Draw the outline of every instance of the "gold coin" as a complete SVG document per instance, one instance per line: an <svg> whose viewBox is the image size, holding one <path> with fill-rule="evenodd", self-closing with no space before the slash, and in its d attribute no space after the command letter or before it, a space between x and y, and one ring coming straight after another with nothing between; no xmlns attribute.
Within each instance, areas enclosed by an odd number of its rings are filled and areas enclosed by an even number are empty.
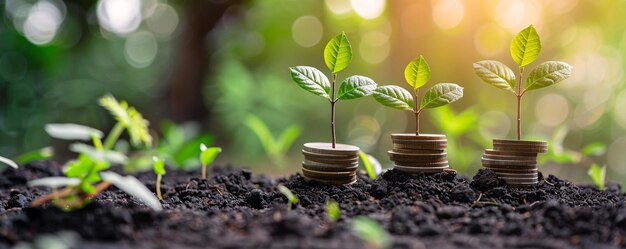
<svg viewBox="0 0 626 249"><path fill-rule="evenodd" d="M331 180L348 180L352 179L355 175L356 173L355 171L349 172L328 172L309 170L304 168L303 167L302 172L304 176L313 178Z"/></svg>
<svg viewBox="0 0 626 249"><path fill-rule="evenodd" d="M302 154L306 157L315 158L327 158L346 159L358 159L358 154L352 155L345 155L327 154L315 153L302 150Z"/></svg>
<svg viewBox="0 0 626 249"><path fill-rule="evenodd" d="M509 160L493 159L483 158L485 157L481 158L483 164L492 165L537 165L537 160Z"/></svg>
<svg viewBox="0 0 626 249"><path fill-rule="evenodd" d="M446 136L441 134L421 134L417 135L413 133L400 133L396 134L391 134L392 141L393 139L408 140L446 140Z"/></svg>
<svg viewBox="0 0 626 249"><path fill-rule="evenodd" d="M303 162L302 167L305 169L313 170L315 171L334 172L357 171L358 165L345 167L346 166L331 166L325 165L321 166L317 165L310 165Z"/></svg>
<svg viewBox="0 0 626 249"><path fill-rule="evenodd" d="M536 157L538 153L534 152L528 152L508 151L503 151L491 149L486 149L484 153L484 154L491 155L511 156L515 156L532 157Z"/></svg>
<svg viewBox="0 0 626 249"><path fill-rule="evenodd" d="M524 140L504 139L493 139L493 144L510 145L517 146L521 146L542 147L547 147L547 142L545 141L531 140Z"/></svg>
<svg viewBox="0 0 626 249"><path fill-rule="evenodd" d="M446 144L426 144L428 145L420 144L406 144L394 143L394 151L399 150L397 149L408 150L406 149L413 150L445 150L447 146Z"/></svg>
<svg viewBox="0 0 626 249"><path fill-rule="evenodd" d="M415 167L409 167L398 165L394 165L394 168L401 171L409 173L438 173L443 172L446 168L447 170L448 166L442 167L423 168Z"/></svg>
<svg viewBox="0 0 626 249"><path fill-rule="evenodd" d="M334 186L341 185L345 185L354 183L357 181L356 176L354 178L347 180L329 180L314 178L304 176L304 179L307 181L313 181L321 184L328 185L336 185Z"/></svg>
<svg viewBox="0 0 626 249"><path fill-rule="evenodd" d="M536 162L537 161L537 157L535 156L520 156L500 155L492 155L484 153L483 154L482 158L494 160L509 160L528 161L532 161Z"/></svg>
<svg viewBox="0 0 626 249"><path fill-rule="evenodd" d="M448 162L449 161L439 162L401 162L395 161L394 164L398 166L408 167L423 168L428 168L449 167Z"/></svg>
<svg viewBox="0 0 626 249"><path fill-rule="evenodd" d="M446 154L445 151L445 149L432 149L428 150L412 149L393 149L392 151L396 153L400 153L417 155L428 154L426 155L433 154Z"/></svg>
<svg viewBox="0 0 626 249"><path fill-rule="evenodd" d="M521 173L533 173L538 172L538 169L536 168L493 168L488 166L484 166L485 168L495 172L496 174L501 173L510 173L514 174Z"/></svg>
<svg viewBox="0 0 626 249"><path fill-rule="evenodd" d="M303 164L305 164L313 166L317 166L336 167L347 167L358 166L358 161L351 163L345 164L347 163L327 163L317 162L305 159L303 162Z"/></svg>
<svg viewBox="0 0 626 249"><path fill-rule="evenodd" d="M360 149L355 146L343 144L336 144L334 149L331 143L321 143L317 142L315 143L305 143L303 149L308 152L323 154L344 155L357 155Z"/></svg>
<svg viewBox="0 0 626 249"><path fill-rule="evenodd" d="M357 164L358 162L358 158L350 159L342 159L330 158L316 157L306 156L305 154L304 159L307 161L328 164L340 165L344 165Z"/></svg>
<svg viewBox="0 0 626 249"><path fill-rule="evenodd" d="M525 173L515 173L499 172L495 172L497 176L502 177L508 177L515 178L517 177L522 178L538 178L538 174L537 172Z"/></svg>

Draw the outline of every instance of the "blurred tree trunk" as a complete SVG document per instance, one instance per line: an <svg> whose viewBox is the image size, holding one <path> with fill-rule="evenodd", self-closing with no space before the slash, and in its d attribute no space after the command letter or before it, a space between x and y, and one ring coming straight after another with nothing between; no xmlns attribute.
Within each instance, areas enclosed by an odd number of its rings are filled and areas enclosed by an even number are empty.
<svg viewBox="0 0 626 249"><path fill-rule="evenodd" d="M189 120L201 120L205 118L209 115L208 109L204 102L203 93L205 79L209 73L209 54L211 41L207 41L207 34L217 25L227 9L232 6L238 4L240 0L204 0L200 1L182 1L184 15L186 21L183 25L177 44L178 48L174 54L176 57L170 77L167 81L168 89L167 99L169 114L174 120L179 122Z"/></svg>

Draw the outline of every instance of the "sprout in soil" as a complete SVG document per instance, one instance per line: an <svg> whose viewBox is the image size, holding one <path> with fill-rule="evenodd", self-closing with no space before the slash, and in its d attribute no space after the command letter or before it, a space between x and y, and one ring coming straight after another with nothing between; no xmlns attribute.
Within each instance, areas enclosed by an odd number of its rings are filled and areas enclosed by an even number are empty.
<svg viewBox="0 0 626 249"><path fill-rule="evenodd" d="M331 199L329 199L326 203L325 208L327 217L330 221L334 223L335 222L339 219L341 212L338 204L335 200Z"/></svg>
<svg viewBox="0 0 626 249"><path fill-rule="evenodd" d="M430 77L430 68L423 56L420 55L418 58L410 62L405 69L404 73L406 81L413 89L413 94L401 87L393 85L388 85L377 87L373 94L374 98L380 103L386 106L402 110L412 111L415 116L415 134L418 135L420 134L419 118L422 110L434 108L446 105L455 101L463 97L463 88L456 84L450 83L440 83L435 85L426 92L420 103L419 98L419 88L426 84Z"/></svg>
<svg viewBox="0 0 626 249"><path fill-rule="evenodd" d="M376 221L364 216L355 217L352 221L352 230L355 235L364 241L373 248L381 249L391 247L391 241L390 236Z"/></svg>
<svg viewBox="0 0 626 249"><path fill-rule="evenodd" d="M15 169L19 168L18 167L17 163L16 163L12 160L11 159L0 156L0 163L2 163L7 165Z"/></svg>
<svg viewBox="0 0 626 249"><path fill-rule="evenodd" d="M338 73L347 67L351 61L352 57L352 51L351 44L343 31L342 33L334 37L326 46L324 52L324 60L332 75L332 84L328 79L321 71L315 68L307 66L302 66L290 67L291 75L294 82L298 84L301 88L321 97L328 99L331 107L331 128L332 148L335 148L336 141L335 128L335 106L338 100L349 100L371 95L376 88L376 83L368 77L355 75L347 78L340 84L338 91L335 91L335 87Z"/></svg>
<svg viewBox="0 0 626 249"><path fill-rule="evenodd" d="M251 113L246 118L245 123L255 134L259 139L265 152L274 164L280 167L284 167L285 155L296 139L300 136L301 130L298 125L292 125L288 127L276 138L270 131L267 125L259 118Z"/></svg>
<svg viewBox="0 0 626 249"><path fill-rule="evenodd" d="M290 190L282 184L277 186L277 189L287 198L288 202L288 209L291 210L293 206L294 205L299 202L299 198Z"/></svg>
<svg viewBox="0 0 626 249"><path fill-rule="evenodd" d="M222 150L220 147L208 147L204 144L200 144L200 159L202 166L202 178L206 180L206 171L207 165L211 164Z"/></svg>
<svg viewBox="0 0 626 249"><path fill-rule="evenodd" d="M359 156L368 174L369 178L373 180L377 178L377 177L382 171L382 167L379 161L377 160L372 156L365 153L361 151L359 151Z"/></svg>
<svg viewBox="0 0 626 249"><path fill-rule="evenodd" d="M605 190L605 186L606 166L599 167L596 163L592 164L587 173L592 179L594 183L600 190Z"/></svg>
<svg viewBox="0 0 626 249"><path fill-rule="evenodd" d="M501 62L490 60L479 61L473 64L475 73L485 82L495 87L512 92L517 97L517 139L521 141L521 102L522 98L527 91L543 88L557 83L567 78L571 75L573 67L565 62L557 61L549 61L541 63L530 72L526 79L524 86L522 84L525 66L533 62L538 56L541 50L541 45L540 38L534 27L530 25L517 34L510 46L510 52L513 59L517 64L519 68L519 73L517 80L515 74L511 69Z"/></svg>
<svg viewBox="0 0 626 249"><path fill-rule="evenodd" d="M157 176L156 183L156 190L157 196L160 200L164 200L161 192L161 184L162 176L166 174L165 166L163 160L155 156L153 158L153 170Z"/></svg>
<svg viewBox="0 0 626 249"><path fill-rule="evenodd" d="M141 200L155 210L161 210L161 205L151 192L140 182L132 176L123 177L113 172L106 172L102 170L108 169L111 163L125 164L127 160L126 155L111 149L123 131L127 130L134 145L150 145L152 140L148 130L148 122L133 107L129 107L124 100L120 103L108 94L100 100L101 105L110 111L118 122L113 129L103 144L102 139L104 135L101 131L86 126L74 124L49 124L45 126L46 132L52 137L69 140L91 140L93 146L82 143L75 143L70 145L70 150L79 154L78 158L67 163L64 168L65 177L53 177L39 179L29 182L29 186L47 186L53 189L53 193L37 198L30 206L38 206L52 200L56 206L65 210L72 210L81 208L90 202L93 198L106 189L112 184L131 195ZM55 190L60 187L65 187L61 192Z"/></svg>

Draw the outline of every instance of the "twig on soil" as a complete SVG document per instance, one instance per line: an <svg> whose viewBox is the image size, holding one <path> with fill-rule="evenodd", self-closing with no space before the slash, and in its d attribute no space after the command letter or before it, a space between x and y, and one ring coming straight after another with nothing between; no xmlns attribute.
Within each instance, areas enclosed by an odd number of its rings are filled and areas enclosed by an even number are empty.
<svg viewBox="0 0 626 249"><path fill-rule="evenodd" d="M549 185L554 187L555 185L555 184L550 182L546 179L544 179L544 182L548 184Z"/></svg>
<svg viewBox="0 0 626 249"><path fill-rule="evenodd" d="M220 189L219 185L213 185L209 187L212 188L216 190L220 195L224 195L222 191Z"/></svg>
<svg viewBox="0 0 626 249"><path fill-rule="evenodd" d="M77 193L77 190L74 188L67 188L60 192L52 192L48 194L42 196L32 201L30 207L38 207L52 200L56 200L60 198L64 198ZM95 186L95 192L91 194L86 196L85 199L90 199L94 198L99 194L108 188L111 184L110 182L104 181ZM71 202L63 202L67 204L66 206L72 206L78 202L82 203L83 202L78 200Z"/></svg>
<svg viewBox="0 0 626 249"><path fill-rule="evenodd" d="M480 204L481 205L492 205L499 206L500 204L495 201L491 200L492 201L480 201L482 197L483 193L480 193L478 198L472 203L471 207L473 207Z"/></svg>

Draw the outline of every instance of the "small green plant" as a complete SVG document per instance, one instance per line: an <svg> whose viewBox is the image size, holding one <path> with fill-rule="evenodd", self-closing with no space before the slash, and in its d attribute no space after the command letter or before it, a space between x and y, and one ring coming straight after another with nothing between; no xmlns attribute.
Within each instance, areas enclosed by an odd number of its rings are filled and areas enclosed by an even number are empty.
<svg viewBox="0 0 626 249"><path fill-rule="evenodd" d="M164 200L161 192L161 184L162 176L166 174L165 165L163 160L155 156L154 158L153 156L153 170L156 175L157 175L156 184L156 190L157 196L160 200Z"/></svg>
<svg viewBox="0 0 626 249"><path fill-rule="evenodd" d="M446 105L463 97L463 88L456 84L450 83L440 83L435 85L426 92L420 103L419 98L419 89L427 83L430 78L430 68L424 57L420 55L418 58L410 62L406 67L404 73L406 82L413 88L413 94L401 87L393 85L388 85L377 87L373 94L375 100L384 105L392 108L414 112L415 118L415 134L419 136L420 132L419 120L421 112L425 109L430 109Z"/></svg>
<svg viewBox="0 0 626 249"><path fill-rule="evenodd" d="M18 167L17 163L16 163L12 160L11 159L0 156L0 163L6 164L7 165L13 168L17 169Z"/></svg>
<svg viewBox="0 0 626 249"><path fill-rule="evenodd" d="M15 157L15 162L22 164L25 164L33 161L40 160L44 160L52 158L54 155L54 151L52 147L45 147L39 149L26 152Z"/></svg>
<svg viewBox="0 0 626 249"><path fill-rule="evenodd" d="M352 221L352 230L355 235L364 241L373 248L380 249L389 248L392 242L389 234L375 221L367 217L363 216L358 216L360 217L355 217Z"/></svg>
<svg viewBox="0 0 626 249"><path fill-rule="evenodd" d="M335 90L337 74L344 69L350 64L352 57L352 47L345 33L344 32L334 37L326 46L324 52L324 60L332 75L332 82L319 70L313 67L303 66L290 67L291 74L293 81L305 90L327 99L330 103L331 109L331 128L332 148L335 148L336 141L335 128L335 105L340 100L347 100L354 99L371 95L376 88L377 84L371 79L367 77L355 75L347 78L340 84L338 91Z"/></svg>
<svg viewBox="0 0 626 249"><path fill-rule="evenodd" d="M368 174L369 178L373 180L377 178L377 177L382 171L382 167L379 161L377 160L372 156L365 153L361 151L359 151L359 156Z"/></svg>
<svg viewBox="0 0 626 249"><path fill-rule="evenodd" d="M32 186L47 186L53 188L53 192L35 200L31 205L38 206L53 199L55 205L66 210L72 210L81 208L90 202L93 198L113 184L120 189L138 198L155 210L161 210L161 205L151 192L140 182L132 176L123 177L113 172L104 172L113 163L125 164L127 157L122 153L111 150L123 131L127 130L134 145L143 145L150 146L152 139L148 131L148 123L137 110L127 105L125 101L119 102L109 94L100 99L100 104L111 112L118 122L113 129L103 144L102 139L104 135L101 131L86 126L74 124L49 124L45 126L46 132L52 137L69 140L91 140L93 146L82 143L75 143L70 145L70 150L79 154L78 158L67 163L64 168L65 177L43 178L28 182ZM66 187L60 193L55 190L59 187Z"/></svg>
<svg viewBox="0 0 626 249"><path fill-rule="evenodd" d="M255 115L249 114L246 119L245 123L255 134L259 139L263 148L270 159L274 164L280 167L284 167L284 159L287 152L294 142L300 135L300 127L297 125L291 125L281 133L278 137L274 137L265 123Z"/></svg>
<svg viewBox="0 0 626 249"><path fill-rule="evenodd" d="M571 75L573 67L565 62L557 61L549 61L541 63L530 72L526 79L524 86L522 86L525 67L536 60L541 50L541 45L540 38L534 27L530 25L517 34L510 46L510 52L513 59L517 64L519 68L519 74L516 81L516 76L512 69L500 62L491 60L480 61L473 64L475 73L485 82L493 86L513 93L517 99L517 139L521 141L521 101L526 92L550 86L568 78Z"/></svg>
<svg viewBox="0 0 626 249"><path fill-rule="evenodd" d="M299 198L290 190L286 187L283 185L281 184L277 186L277 189L287 198L288 202L288 209L291 210L293 206L299 202Z"/></svg>
<svg viewBox="0 0 626 249"><path fill-rule="evenodd" d="M163 136L159 141L156 147L156 154L168 164L168 166L179 169L191 169L193 166L197 168L200 164L200 161L198 157L198 149L200 144L211 145L214 139L212 135L199 132L199 126L195 123L189 122L181 124L176 124L171 121L165 121L160 124L160 130Z"/></svg>
<svg viewBox="0 0 626 249"><path fill-rule="evenodd" d="M592 164L587 173L592 179L594 183L600 190L604 190L605 188L606 167L607 166L604 166L600 167L600 166L594 163L595 164Z"/></svg>
<svg viewBox="0 0 626 249"><path fill-rule="evenodd" d="M200 159L202 166L202 178L206 180L207 165L211 164L222 150L220 147L208 147L204 144L200 144Z"/></svg>
<svg viewBox="0 0 626 249"><path fill-rule="evenodd" d="M330 221L334 223L335 222L338 220L341 214L340 208L338 204L335 200L331 199L329 199L326 203L325 207L327 217Z"/></svg>

